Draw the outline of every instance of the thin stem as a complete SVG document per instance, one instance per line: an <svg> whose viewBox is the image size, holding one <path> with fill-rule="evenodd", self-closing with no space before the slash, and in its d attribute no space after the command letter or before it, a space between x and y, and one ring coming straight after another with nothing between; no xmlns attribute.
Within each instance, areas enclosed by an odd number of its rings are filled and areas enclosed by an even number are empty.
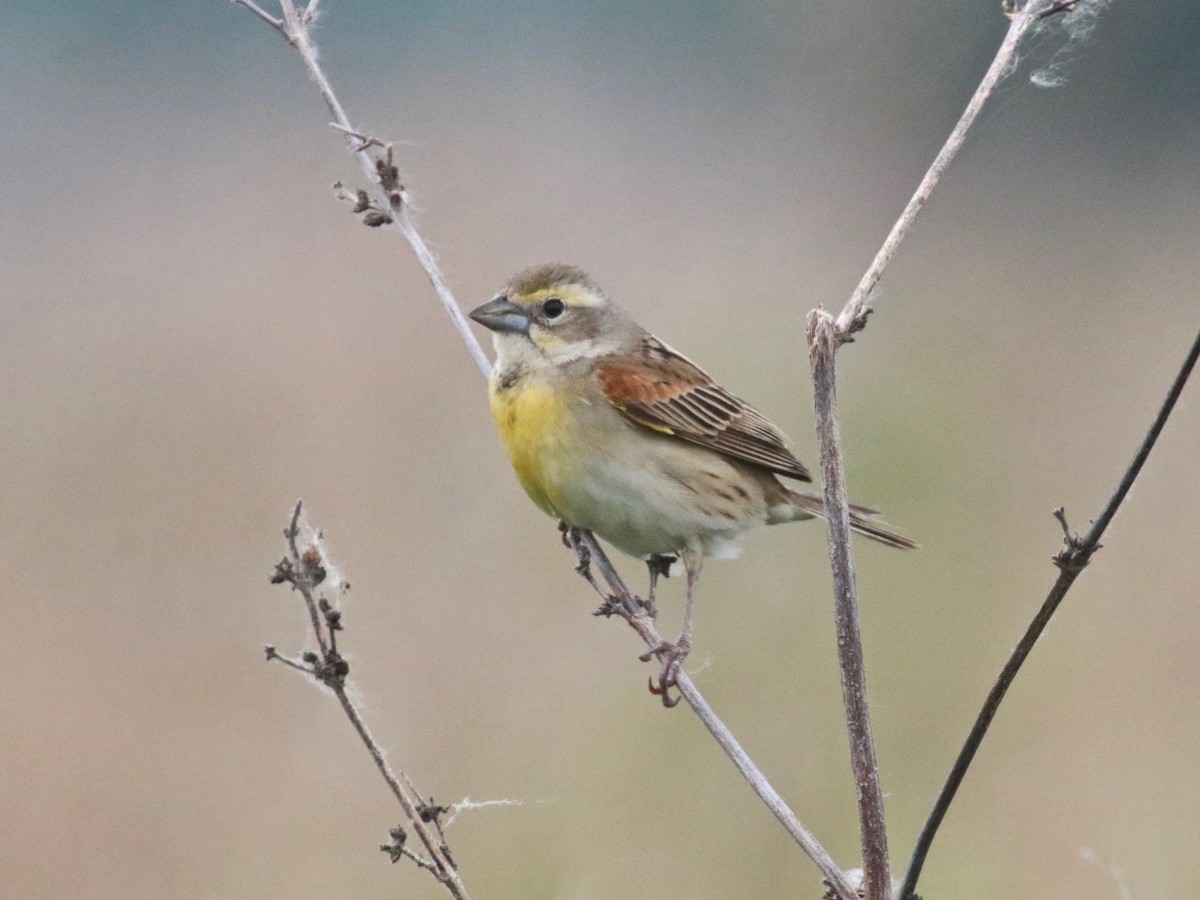
<svg viewBox="0 0 1200 900"><path fill-rule="evenodd" d="M276 28L300 56L351 151L359 161L371 193L382 207L394 209L393 223L411 246L457 332L467 347L481 372L487 376L492 366L471 330L468 322L451 291L436 259L412 223L407 192L400 186L398 201L394 201L381 187L375 161L367 151L366 144L352 125L319 61L319 56L308 27L315 16L315 4L311 3L304 12L298 12L293 0L280 0L284 18L280 23L246 0L233 1L247 7Z"/></svg>
<svg viewBox="0 0 1200 900"><path fill-rule="evenodd" d="M830 559L834 585L836 633L852 768L856 784L867 900L887 900L892 896L883 798L869 716L864 659L858 616L855 574L851 544L849 514L841 452L837 407L835 355L838 342L837 326L829 315L818 309L809 316L808 341L813 378L818 437L829 538Z"/></svg>
<svg viewBox="0 0 1200 900"><path fill-rule="evenodd" d="M820 309L810 314L808 336L829 536L839 654L852 764L857 784L867 899L886 900L891 894L886 832L882 795L869 722L852 553L849 538L849 518L836 409L836 378L835 359L838 348L866 325L869 298L899 246L953 159L957 156L979 114L998 83L1011 71L1020 43L1039 20L1072 7L1058 0L1029 0L1017 11L1013 2L1006 3L1005 10L1012 13L1012 22L993 60L961 116L836 320Z"/></svg>
<svg viewBox="0 0 1200 900"><path fill-rule="evenodd" d="M308 676L315 676L313 669L300 661L277 653L272 645L267 647L267 659L277 661Z"/></svg>
<svg viewBox="0 0 1200 900"><path fill-rule="evenodd" d="M411 860L421 868L428 870L436 875L438 870L434 863L407 848L402 846L397 851L399 854Z"/></svg>
<svg viewBox="0 0 1200 900"><path fill-rule="evenodd" d="M467 899L467 893L447 846L440 836L436 839L425 823L418 807L424 805L418 794L415 802L402 787L387 762L381 749L371 735L357 709L349 698L345 686L334 686L334 691L344 711L372 756L377 768L399 803L405 815L433 858L436 874L455 898Z"/></svg>
<svg viewBox="0 0 1200 900"><path fill-rule="evenodd" d="M920 834L899 894L900 900L912 898L926 858L941 823L1001 703L1023 664L1076 578L1088 565L1093 554L1101 547L1100 540L1142 469L1200 356L1200 333L1198 333L1157 415L1114 492L1084 537L1072 537L1068 531L1065 537L1065 548L1053 560L1061 571L1043 603L1004 667L987 697ZM1055 513L1065 525L1065 515L1059 509Z"/></svg>
<svg viewBox="0 0 1200 900"><path fill-rule="evenodd" d="M1144 465L1176 403L1200 356L1200 334L1198 334L1157 415L1142 443L1110 499L1081 542L1080 554L1086 549L1086 558L1079 560L1085 565L1091 554L1100 547L1099 540L1114 517Z"/></svg>
<svg viewBox="0 0 1200 900"><path fill-rule="evenodd" d="M681 670L676 677L676 687L725 754L734 764L750 786L805 853L810 857L840 900L858 900L858 896L846 876L811 832L803 825L708 703L687 674ZM663 642L652 617L627 587L595 537L589 532L580 532L583 552L580 557L582 573L604 595L587 570L589 563L595 565L609 587L622 615L637 632L648 648L659 647Z"/></svg>
<svg viewBox="0 0 1200 900"><path fill-rule="evenodd" d="M251 0L232 0L236 4L244 7L260 18L266 23L278 31L287 39L288 35L285 29L283 21L272 16Z"/></svg>
<svg viewBox="0 0 1200 900"><path fill-rule="evenodd" d="M318 606L311 589L297 585L304 600L310 619L310 624L321 652L321 659L328 659L330 650L322 624ZM297 543L302 511L302 500L298 500L294 508L292 516L285 534L293 565L293 571L298 572L304 566L303 557Z"/></svg>
<svg viewBox="0 0 1200 900"><path fill-rule="evenodd" d="M348 669L343 658L336 650L333 637L341 622L340 613L324 598L318 599L315 590L324 578L327 567L319 539L302 548L300 539L302 502L297 500L285 534L290 555L276 567L275 583L290 583L301 595L308 611L312 628L321 654L306 654L304 659L313 661L308 666L279 655L273 646L267 647L267 658L278 660L315 678L333 692L401 808L409 827L416 833L429 854L430 859L426 860L410 852L400 851L434 873L438 880L456 900L470 900L434 815L433 821L438 830L436 837L423 814L427 806L403 770L393 771L349 695L346 677Z"/></svg>
<svg viewBox="0 0 1200 900"><path fill-rule="evenodd" d="M964 111L872 262L837 319L838 331L846 335L861 328L867 308L866 302L903 239L949 165L961 149L969 132L982 108L998 83L1010 70L1019 44L1031 28L1053 3L1049 0L1031 0L1012 20L1007 33L992 62Z"/></svg>

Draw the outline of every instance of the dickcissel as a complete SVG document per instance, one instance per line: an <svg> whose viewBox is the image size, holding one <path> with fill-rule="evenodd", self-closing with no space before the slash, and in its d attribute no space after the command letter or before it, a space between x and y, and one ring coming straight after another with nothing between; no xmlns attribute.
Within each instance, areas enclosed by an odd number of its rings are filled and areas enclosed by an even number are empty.
<svg viewBox="0 0 1200 900"><path fill-rule="evenodd" d="M638 325L579 268L551 263L516 274L499 295L469 314L492 332L496 357L489 384L490 404L504 448L524 489L537 506L569 527L589 530L621 550L650 563L650 597L667 558L681 559L688 578L682 634L675 644L655 648L663 663L657 694L671 685L690 646L694 593L703 558L736 556L739 539L752 528L824 516L822 497L788 488L776 476L810 482L810 474L787 448L784 433L758 411L714 382L703 370ZM914 543L871 520L872 510L853 506L850 527L875 540L895 547L912 548Z"/></svg>

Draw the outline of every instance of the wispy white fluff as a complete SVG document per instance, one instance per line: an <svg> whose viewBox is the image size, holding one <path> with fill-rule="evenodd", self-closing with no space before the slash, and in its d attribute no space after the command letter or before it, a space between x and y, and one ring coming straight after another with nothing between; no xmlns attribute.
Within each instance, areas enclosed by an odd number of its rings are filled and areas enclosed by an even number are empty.
<svg viewBox="0 0 1200 900"><path fill-rule="evenodd" d="M1113 882L1122 900L1134 900L1134 896L1127 883L1123 870L1117 865L1109 861L1092 848L1087 846L1081 846L1078 851L1081 859L1085 862L1095 866L1107 874Z"/></svg>
<svg viewBox="0 0 1200 900"><path fill-rule="evenodd" d="M505 798L480 801L475 801L468 797L464 798L451 806L449 815L444 823L444 827L448 828L462 811L470 811L494 807L507 807L522 806L527 803L542 804L557 802L552 799L540 799L529 801Z"/></svg>
<svg viewBox="0 0 1200 900"><path fill-rule="evenodd" d="M1053 54L1047 64L1030 73L1030 81L1034 86L1047 89L1058 88L1067 82L1065 71L1074 58L1075 51L1093 35L1101 11L1111 4L1112 0L1079 0L1073 10L1050 17L1037 26L1037 32L1045 38L1061 31L1067 39Z"/></svg>

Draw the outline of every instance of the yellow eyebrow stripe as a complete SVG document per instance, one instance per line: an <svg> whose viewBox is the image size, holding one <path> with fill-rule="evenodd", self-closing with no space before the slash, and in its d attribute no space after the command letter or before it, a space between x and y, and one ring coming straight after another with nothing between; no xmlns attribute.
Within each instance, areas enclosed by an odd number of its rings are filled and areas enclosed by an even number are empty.
<svg viewBox="0 0 1200 900"><path fill-rule="evenodd" d="M603 303L603 299L592 292L578 285L568 284L563 284L552 288L543 288L526 295L522 295L521 299L530 304L535 304L553 297L561 299L566 306L577 308L597 306Z"/></svg>

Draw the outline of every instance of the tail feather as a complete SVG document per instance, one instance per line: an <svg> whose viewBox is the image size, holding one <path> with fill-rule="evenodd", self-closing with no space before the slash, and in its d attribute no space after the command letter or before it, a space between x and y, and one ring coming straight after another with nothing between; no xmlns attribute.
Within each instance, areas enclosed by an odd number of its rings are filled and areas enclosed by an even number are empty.
<svg viewBox="0 0 1200 900"><path fill-rule="evenodd" d="M849 504L850 520L851 528L867 537L886 545L902 549L916 549L919 545L907 538L886 528L884 524L873 518L879 515L877 510L854 504ZM797 519L815 517L826 518L826 512L823 498L816 494L787 489L787 499L795 511L793 518Z"/></svg>

